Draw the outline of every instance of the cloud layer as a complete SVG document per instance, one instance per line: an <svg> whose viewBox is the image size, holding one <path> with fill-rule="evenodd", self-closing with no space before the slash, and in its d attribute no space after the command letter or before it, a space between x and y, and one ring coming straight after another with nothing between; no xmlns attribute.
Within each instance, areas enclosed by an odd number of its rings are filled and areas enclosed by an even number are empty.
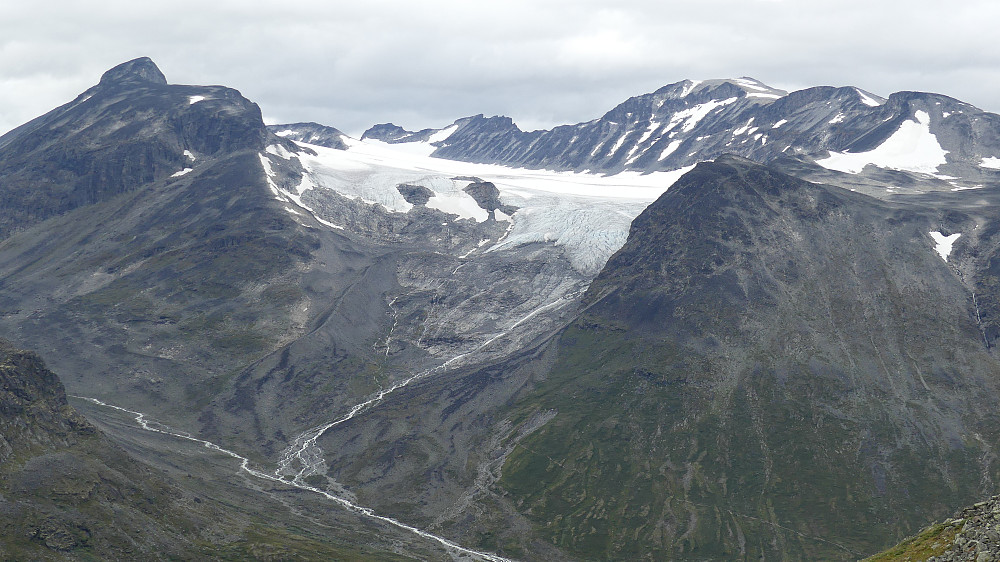
<svg viewBox="0 0 1000 562"><path fill-rule="evenodd" d="M7 130L68 100L95 83L106 68L138 56L151 56L172 83L221 84L237 88L260 105L270 122L317 121L356 134L375 123L391 121L408 128L439 127L467 114L508 114L524 129L591 120L623 100L685 78L752 76L787 91L814 85L854 85L884 96L899 90L936 91L990 110L1000 111L1000 51L993 38L1000 5L983 2L881 1L704 0L700 2L517 0L502 2L368 0L361 2L303 0L285 5L260 1L177 1L144 3L105 0L100 3L63 2L25 3L7 8L0 25L0 131Z"/></svg>

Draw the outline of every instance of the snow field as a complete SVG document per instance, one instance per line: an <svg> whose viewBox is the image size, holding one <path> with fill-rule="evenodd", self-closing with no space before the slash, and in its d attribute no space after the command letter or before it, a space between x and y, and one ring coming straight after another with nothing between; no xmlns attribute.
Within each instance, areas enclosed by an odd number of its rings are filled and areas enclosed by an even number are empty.
<svg viewBox="0 0 1000 562"><path fill-rule="evenodd" d="M391 144L373 140L345 139L349 150L337 150L314 145L301 144L316 152L315 156L302 152L290 156L298 159L306 173L297 194L275 189L278 195L295 200L308 189L329 189L343 196L382 206L390 211L404 213L412 209L396 188L400 184L420 185L435 193L426 205L455 216L454 220L466 219L482 222L488 219L488 213L463 190L471 181L457 177L476 177L496 184L503 203L519 207L512 217L496 210L496 221L511 221L511 228L501 242L485 251L497 251L532 243L545 243L563 247L574 268L588 274L596 274L611 255L625 243L632 220L691 167L668 172L649 173L625 172L608 176L590 173L519 169L496 165L469 163L429 157L432 148L427 142ZM268 147L268 153L283 157L281 149Z"/></svg>
<svg viewBox="0 0 1000 562"><path fill-rule="evenodd" d="M815 161L825 168L853 174L861 172L865 166L870 164L883 168L935 175L939 166L945 164L948 152L943 149L934 134L930 132L930 116L926 112L918 110L914 115L913 119L904 121L894 133L881 144L871 151L859 153L842 153L832 152L829 157Z"/></svg>

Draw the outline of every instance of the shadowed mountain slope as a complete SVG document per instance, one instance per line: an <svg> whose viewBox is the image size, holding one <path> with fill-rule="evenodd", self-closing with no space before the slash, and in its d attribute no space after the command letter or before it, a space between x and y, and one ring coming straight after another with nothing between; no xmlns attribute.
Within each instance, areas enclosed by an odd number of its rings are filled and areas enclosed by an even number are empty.
<svg viewBox="0 0 1000 562"><path fill-rule="evenodd" d="M553 420L519 444L504 466L501 485L547 540L588 558L632 558L847 559L879 548L934 515L949 511L990 491L1000 475L993 451L1000 442L996 412L1000 367L983 341L968 287L936 252L928 232L940 228L940 213L913 206L882 204L861 195L805 182L739 159L727 158L699 165L634 221L629 240L592 284L585 299L591 308L560 336L557 361L537 390L522 400L520 413L558 411Z"/></svg>

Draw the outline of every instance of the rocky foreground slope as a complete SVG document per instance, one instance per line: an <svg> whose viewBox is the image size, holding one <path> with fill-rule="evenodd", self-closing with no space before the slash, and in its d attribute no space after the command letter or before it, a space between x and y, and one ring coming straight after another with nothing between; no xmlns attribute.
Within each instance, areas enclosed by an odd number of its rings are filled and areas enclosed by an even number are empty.
<svg viewBox="0 0 1000 562"><path fill-rule="evenodd" d="M0 340L0 560L177 560L182 559L409 560L382 546L376 556L365 546L301 531L298 517L289 517L284 507L263 495L254 499L248 512L236 508L241 502L218 481L202 489L190 473L178 480L176 472L151 468L152 457L140 463L131 455L141 450L131 443L132 454L116 444L69 405L62 384L37 355ZM191 464L180 469L191 471Z"/></svg>
<svg viewBox="0 0 1000 562"><path fill-rule="evenodd" d="M1000 496L994 496L988 500L977 503L958 512L954 516L923 530L918 534L879 554L865 559L866 562L992 562L1000 559Z"/></svg>

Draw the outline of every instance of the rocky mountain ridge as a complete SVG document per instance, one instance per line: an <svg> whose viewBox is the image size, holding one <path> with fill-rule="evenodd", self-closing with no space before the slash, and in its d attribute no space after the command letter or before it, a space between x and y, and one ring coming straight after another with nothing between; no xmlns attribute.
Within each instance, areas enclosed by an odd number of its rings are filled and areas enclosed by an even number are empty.
<svg viewBox="0 0 1000 562"><path fill-rule="evenodd" d="M994 496L986 500L965 508L958 512L954 516L923 530L918 534L879 554L865 559L865 562L888 562L892 561L929 562L987 562L1000 559L1000 496Z"/></svg>
<svg viewBox="0 0 1000 562"><path fill-rule="evenodd" d="M938 189L951 189L950 180L965 180L954 184L967 187L998 180L994 158L1000 157L1000 117L944 95L918 92L897 92L885 99L854 87L814 87L788 93L747 78L724 80L680 81L648 94L632 97L593 121L528 132L521 131L509 117L477 115L460 119L447 127L411 132L392 124L377 125L361 137L395 144L429 143L435 157L529 168L601 172L674 170L730 153L763 163L785 156L818 165L817 174L828 168L840 172L861 173L864 164L846 167L828 159L835 154L866 154L888 141L903 128L905 133L895 139L902 144L926 142L938 159L931 167L872 156L873 168L865 171L866 179L886 187L938 178ZM922 126L934 140L921 141L917 132Z"/></svg>
<svg viewBox="0 0 1000 562"><path fill-rule="evenodd" d="M997 398L998 365L992 353L1000 333L999 221L992 117L944 96L902 93L884 100L853 88L816 88L788 94L751 80L681 82L630 100L591 123L523 134L506 118L467 117L446 128L409 133L389 124L353 140L333 128L311 123L265 127L256 106L229 88L169 85L150 60L138 59L115 68L83 96L0 139L0 196L22 202L0 210L9 228L0 245L0 330L21 346L33 345L59 370L71 391L111 406L80 402L95 425L157 467L196 466L191 486L222 500L285 513L315 536L364 551L426 558L521 559L846 559L882 548L922 523L990 493L1000 474L993 451L1000 443L996 414L976 405ZM25 193L52 202L45 216L28 214Z"/></svg>

